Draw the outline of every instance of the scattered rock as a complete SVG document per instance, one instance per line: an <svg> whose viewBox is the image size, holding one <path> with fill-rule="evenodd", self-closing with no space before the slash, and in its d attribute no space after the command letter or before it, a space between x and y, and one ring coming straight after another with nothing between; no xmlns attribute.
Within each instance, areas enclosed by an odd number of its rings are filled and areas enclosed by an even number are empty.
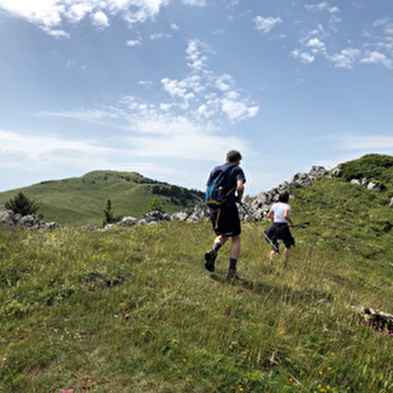
<svg viewBox="0 0 393 393"><path fill-rule="evenodd" d="M359 317L371 326L377 329L381 328L393 332L393 315L381 311L375 310L372 308L366 308L361 306L359 307L354 307L353 305L352 309L358 313Z"/></svg>
<svg viewBox="0 0 393 393"><path fill-rule="evenodd" d="M55 229L59 229L60 227L57 223L53 222L47 223L41 220L35 215L27 215L22 217L20 214L14 214L12 210L5 210L0 212L0 229L9 229L13 230L18 228L22 228L30 230L40 230Z"/></svg>

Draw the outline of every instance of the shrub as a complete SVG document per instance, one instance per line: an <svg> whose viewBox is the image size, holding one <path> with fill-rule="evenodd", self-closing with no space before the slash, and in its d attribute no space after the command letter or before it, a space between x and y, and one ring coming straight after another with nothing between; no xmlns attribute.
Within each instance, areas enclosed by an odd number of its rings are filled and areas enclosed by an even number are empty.
<svg viewBox="0 0 393 393"><path fill-rule="evenodd" d="M21 192L19 192L14 198L10 200L5 203L5 208L8 210L12 210L15 214L19 213L23 216L34 214L36 213L39 208L39 206L37 202L29 198Z"/></svg>

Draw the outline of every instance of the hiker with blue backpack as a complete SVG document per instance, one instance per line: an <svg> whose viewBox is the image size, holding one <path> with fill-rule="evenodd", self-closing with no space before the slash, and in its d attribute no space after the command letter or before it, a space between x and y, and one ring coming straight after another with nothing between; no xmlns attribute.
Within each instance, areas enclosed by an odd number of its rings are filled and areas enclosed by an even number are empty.
<svg viewBox="0 0 393 393"><path fill-rule="evenodd" d="M240 250L240 244L241 226L236 202L240 202L244 192L245 175L239 165L242 158L241 154L237 150L232 150L227 153L225 164L215 167L210 174L207 183L207 190L205 198L205 202L210 208L211 212L210 216L214 231L217 236L214 241L213 246L205 255L205 268L210 272L214 272L215 268L215 262L219 249L231 238L232 242L229 254L230 258L229 264L229 268L226 274L227 278L242 279L237 273L237 262Z"/></svg>

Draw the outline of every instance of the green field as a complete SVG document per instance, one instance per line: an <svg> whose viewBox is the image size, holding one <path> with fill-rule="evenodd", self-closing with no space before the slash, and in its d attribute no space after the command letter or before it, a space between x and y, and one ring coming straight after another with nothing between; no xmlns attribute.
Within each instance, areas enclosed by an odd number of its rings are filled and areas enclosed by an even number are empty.
<svg viewBox="0 0 393 393"><path fill-rule="evenodd" d="M27 187L0 193L0 209L8 201L16 196L17 192L22 191L27 197L38 202L40 207L37 214L43 214L43 220L47 222L54 221L61 225L74 227L89 224L101 226L104 218L103 212L107 205L107 201L110 199L115 216L120 219L127 215L138 218L149 211L150 204L156 197L160 202L164 211L169 214L184 210L188 207L192 207L202 200L203 195L197 191L171 185L146 178L134 172L95 171L78 178L73 178L55 181L46 181Z"/></svg>
<svg viewBox="0 0 393 393"><path fill-rule="evenodd" d="M269 247L262 235L252 223L243 223L242 247L238 270L249 282L243 283L225 280L229 243L220 250L215 274L211 275L203 268L203 254L212 244L214 237L209 222L196 224L171 222L156 226L114 227L104 232L66 229L36 232L0 232L1 337L0 350L0 392L9 392L150 392L393 392L393 374L391 362L393 343L391 332L371 326L353 311L352 306L370 307L393 314L393 256L392 239L393 209L388 205L393 195L392 183L383 192L377 193L338 179L320 179L309 188L294 190L295 198L292 204L292 217L295 222L311 221L311 226L291 230L297 242L288 266L284 269L282 256L276 257L275 266L268 266ZM260 225L265 229L269 223L261 221Z"/></svg>

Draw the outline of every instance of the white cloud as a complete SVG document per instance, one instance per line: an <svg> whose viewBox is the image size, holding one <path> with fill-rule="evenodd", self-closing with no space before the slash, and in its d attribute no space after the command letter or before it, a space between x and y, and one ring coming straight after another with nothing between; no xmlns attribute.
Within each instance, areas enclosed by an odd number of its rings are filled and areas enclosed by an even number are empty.
<svg viewBox="0 0 393 393"><path fill-rule="evenodd" d="M93 23L95 25L101 27L107 27L109 26L109 22L107 17L105 13L101 11L99 11L92 15Z"/></svg>
<svg viewBox="0 0 393 393"><path fill-rule="evenodd" d="M299 59L302 63L306 63L307 64L311 63L315 60L315 56L312 55L312 54L305 52L301 52L300 50L296 49L292 51L291 56L295 58L295 59Z"/></svg>
<svg viewBox="0 0 393 393"><path fill-rule="evenodd" d="M161 33L154 33L156 34L151 34L150 37L151 40L156 40L164 38L169 38L173 37L169 34Z"/></svg>
<svg viewBox="0 0 393 393"><path fill-rule="evenodd" d="M90 16L94 25L101 27L105 27L109 26L109 20L108 15L113 16L119 14L127 23L132 24L144 22L149 19L154 20L162 7L167 5L173 0L34 0L0 0L0 8L15 17L22 18L32 23L37 25L50 35L57 37L68 37L68 33L62 29L63 22L78 23L88 16ZM198 0L183 0L183 2L192 6L199 6L204 5L204 1Z"/></svg>
<svg viewBox="0 0 393 393"><path fill-rule="evenodd" d="M169 78L165 78L161 81L164 87L164 90L168 92L172 97L184 97L186 93L187 89L187 81L183 81L171 80Z"/></svg>
<svg viewBox="0 0 393 393"><path fill-rule="evenodd" d="M203 52L205 52L209 50L207 46L201 41L197 39L192 39L194 40L190 40L188 46L186 50L187 55L186 59L189 61L188 66L196 71L200 71L206 67L208 58Z"/></svg>
<svg viewBox="0 0 393 393"><path fill-rule="evenodd" d="M173 99L179 100L171 103L171 107L183 110L189 110L190 115L196 118L205 117L205 118L215 116L220 117L224 116L231 122L237 122L255 116L258 112L259 107L247 98L242 98L240 94L235 90L235 81L229 74L215 75L213 71L208 68L208 58L206 54L208 52L212 53L211 49L202 42L198 40L191 40L186 50L186 60L188 60L188 66L192 69L192 74L181 80L173 80L167 77L161 80L164 91L168 92Z"/></svg>
<svg viewBox="0 0 393 393"><path fill-rule="evenodd" d="M279 17L276 18L272 17L266 17L256 16L254 19L255 24L255 28L259 31L261 31L265 34L272 30L276 25L281 23L284 21Z"/></svg>
<svg viewBox="0 0 393 393"><path fill-rule="evenodd" d="M197 6L204 6L206 5L206 1L204 0L182 0L183 3L188 5Z"/></svg>
<svg viewBox="0 0 393 393"><path fill-rule="evenodd" d="M363 63L379 64L383 64L386 68L392 69L393 67L393 63L392 59L388 59L386 55L382 53L375 51L372 52L369 52L365 58L361 59L362 64Z"/></svg>
<svg viewBox="0 0 393 393"><path fill-rule="evenodd" d="M338 67L344 68L351 69L353 68L353 64L360 55L361 57L361 51L358 49L353 49L349 48L343 50L339 53L337 53L330 57L330 60L335 63L335 66Z"/></svg>
<svg viewBox="0 0 393 393"><path fill-rule="evenodd" d="M324 43L317 38L311 38L306 44L307 48L308 47L316 48L320 50L325 50L326 47Z"/></svg>
<svg viewBox="0 0 393 393"><path fill-rule="evenodd" d="M326 2L322 2L318 4L306 5L305 6L306 10L311 11L316 11L318 12L327 11L333 14L340 12L341 11L337 8L339 7L330 7L328 3Z"/></svg>
<svg viewBox="0 0 393 393"><path fill-rule="evenodd" d="M127 46L137 46L141 45L141 41L139 40L129 40L126 42Z"/></svg>
<svg viewBox="0 0 393 393"><path fill-rule="evenodd" d="M239 121L249 117L254 117L258 113L259 107L257 106L249 107L245 102L237 101L233 100L229 98L223 98L221 101L221 109L228 117L232 122Z"/></svg>

